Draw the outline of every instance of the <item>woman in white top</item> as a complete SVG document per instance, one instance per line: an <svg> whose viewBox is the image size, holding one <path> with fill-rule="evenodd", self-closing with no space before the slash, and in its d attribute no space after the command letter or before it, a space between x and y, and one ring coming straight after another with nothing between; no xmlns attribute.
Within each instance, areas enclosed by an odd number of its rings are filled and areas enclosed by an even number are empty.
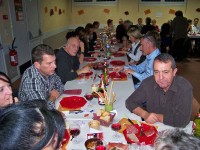
<svg viewBox="0 0 200 150"><path fill-rule="evenodd" d="M130 61L131 65L132 63L136 64L138 63L142 55L142 51L140 49L140 39L142 36L142 35L139 30L135 28L131 28L128 32L129 40L130 40L132 44L131 43L131 47L128 52L129 53L127 53L131 60Z"/></svg>

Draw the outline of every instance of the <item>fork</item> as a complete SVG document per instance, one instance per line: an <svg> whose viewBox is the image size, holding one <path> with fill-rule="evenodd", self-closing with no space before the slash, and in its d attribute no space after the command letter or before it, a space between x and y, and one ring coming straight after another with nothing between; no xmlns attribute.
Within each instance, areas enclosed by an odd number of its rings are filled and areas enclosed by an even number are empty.
<svg viewBox="0 0 200 150"><path fill-rule="evenodd" d="M140 129L140 135L139 136L145 135L144 132L144 131L140 122L138 120L137 123L139 125Z"/></svg>

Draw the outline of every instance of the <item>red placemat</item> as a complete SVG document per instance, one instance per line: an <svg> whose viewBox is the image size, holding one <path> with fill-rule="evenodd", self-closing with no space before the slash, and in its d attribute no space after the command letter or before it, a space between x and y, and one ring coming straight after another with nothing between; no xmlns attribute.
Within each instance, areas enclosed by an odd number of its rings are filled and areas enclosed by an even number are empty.
<svg viewBox="0 0 200 150"><path fill-rule="evenodd" d="M110 62L111 65L116 66L121 66L125 65L125 62L120 60L114 60Z"/></svg>
<svg viewBox="0 0 200 150"><path fill-rule="evenodd" d="M60 102L61 107L65 109L66 110L80 110L87 102L84 97L76 96L72 96L68 97L64 97Z"/></svg>
<svg viewBox="0 0 200 150"><path fill-rule="evenodd" d="M85 56L84 61L89 62L96 61L97 59L98 58L90 57L86 57Z"/></svg>
<svg viewBox="0 0 200 150"><path fill-rule="evenodd" d="M123 57L125 55L122 53L113 53L112 55L115 57Z"/></svg>
<svg viewBox="0 0 200 150"><path fill-rule="evenodd" d="M81 74L76 78L78 79L82 79L84 77L88 79L93 73L92 71L90 72Z"/></svg>
<svg viewBox="0 0 200 150"><path fill-rule="evenodd" d="M122 51L123 49L124 48L119 48L118 51Z"/></svg>
<svg viewBox="0 0 200 150"><path fill-rule="evenodd" d="M150 145L154 144L154 142L157 136L157 129L153 126L147 125L149 124L141 123L141 125L143 129L144 132L150 130L154 130L154 133L150 136L147 137L146 135L140 135L140 128L138 124L134 124L134 126L138 129L138 133L135 134L139 141L139 143L140 143L144 142L146 145ZM123 132L125 138L128 143L134 143L134 141L130 140L127 135L127 130L126 128Z"/></svg>
<svg viewBox="0 0 200 150"><path fill-rule="evenodd" d="M80 95L82 91L82 89L73 89L69 90L66 90L62 93L67 94L76 95Z"/></svg>
<svg viewBox="0 0 200 150"><path fill-rule="evenodd" d="M70 139L70 135L67 129L65 131L64 137L62 143L62 150L66 150L66 147L69 142Z"/></svg>
<svg viewBox="0 0 200 150"><path fill-rule="evenodd" d="M125 73L121 72L113 72L109 73L109 76L111 79L112 80L118 81L127 80L127 75Z"/></svg>

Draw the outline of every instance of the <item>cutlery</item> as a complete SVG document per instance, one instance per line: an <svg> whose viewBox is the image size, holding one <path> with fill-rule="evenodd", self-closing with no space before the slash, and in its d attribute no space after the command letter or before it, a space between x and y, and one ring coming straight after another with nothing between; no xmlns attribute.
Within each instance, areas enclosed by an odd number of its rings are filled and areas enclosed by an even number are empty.
<svg viewBox="0 0 200 150"><path fill-rule="evenodd" d="M97 73L96 73L93 79L93 84L97 76Z"/></svg>
<svg viewBox="0 0 200 150"><path fill-rule="evenodd" d="M139 125L140 129L140 135L139 136L145 135L141 124L138 120L137 123Z"/></svg>

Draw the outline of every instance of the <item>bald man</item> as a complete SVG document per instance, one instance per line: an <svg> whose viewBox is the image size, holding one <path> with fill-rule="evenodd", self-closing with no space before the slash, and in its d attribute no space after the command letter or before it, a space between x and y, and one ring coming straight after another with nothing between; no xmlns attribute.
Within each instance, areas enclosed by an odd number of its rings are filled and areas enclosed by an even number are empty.
<svg viewBox="0 0 200 150"><path fill-rule="evenodd" d="M56 55L56 61L57 67L56 71L57 75L61 78L62 83L64 84L68 81L70 81L76 79L80 74L89 72L90 70L91 69L87 66L79 69L80 65L79 59L77 55L80 46L80 42L79 38L75 37L70 37L67 42L64 46L64 47L60 49ZM81 55L83 55L82 52Z"/></svg>

